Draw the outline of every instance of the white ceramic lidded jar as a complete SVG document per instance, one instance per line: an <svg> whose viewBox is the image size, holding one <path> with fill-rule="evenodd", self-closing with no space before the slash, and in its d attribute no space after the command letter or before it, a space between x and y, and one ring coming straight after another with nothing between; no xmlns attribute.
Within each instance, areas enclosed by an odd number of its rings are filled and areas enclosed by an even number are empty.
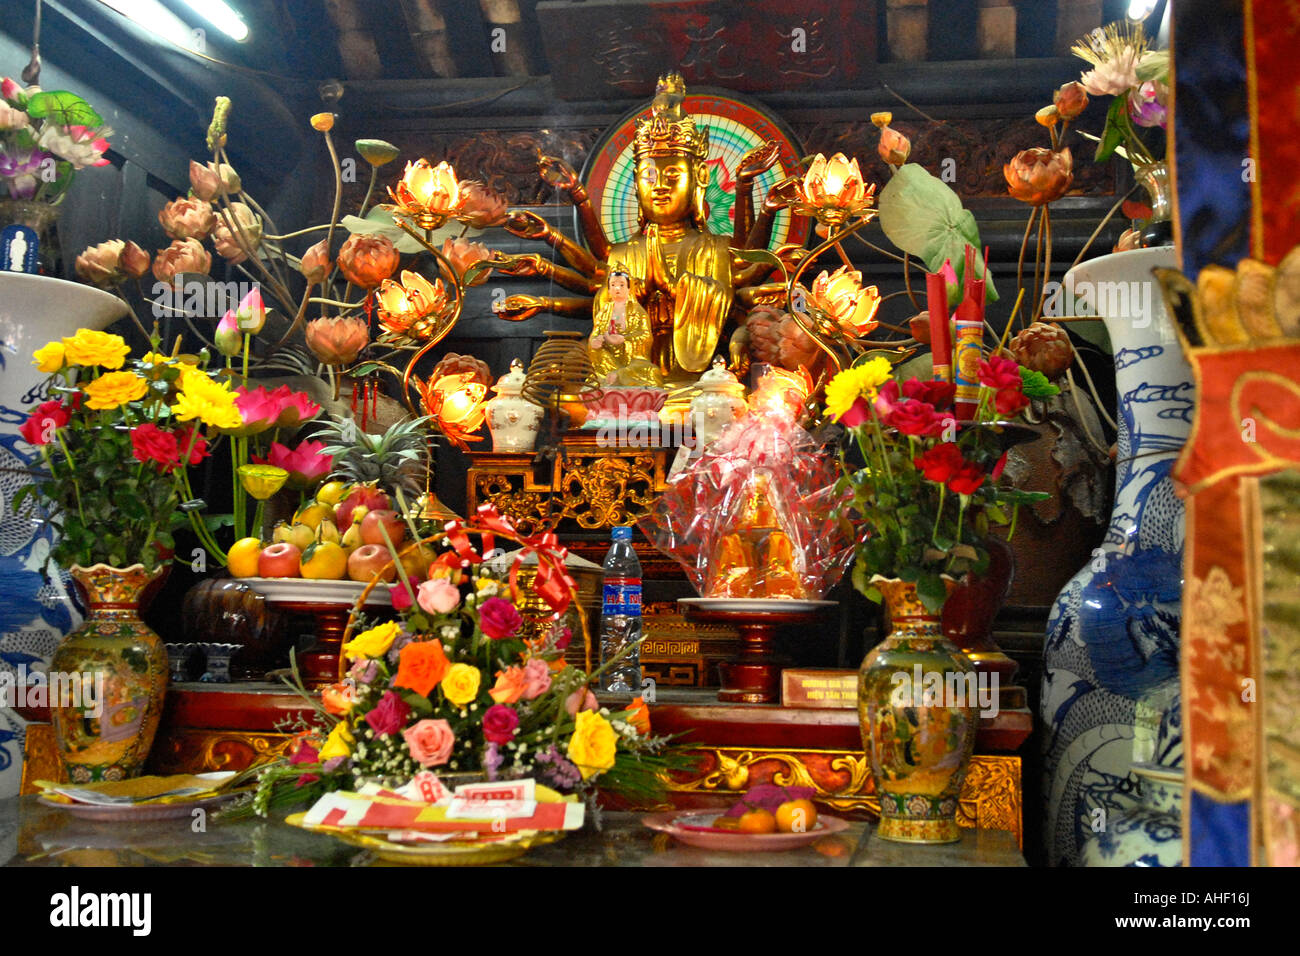
<svg viewBox="0 0 1300 956"><path fill-rule="evenodd" d="M697 452L701 452L718 437L726 426L744 416L747 410L743 384L725 366L724 358L716 355L710 370L702 374L697 384L700 393L691 401L691 422L695 435Z"/></svg>
<svg viewBox="0 0 1300 956"><path fill-rule="evenodd" d="M522 396L526 376L523 364L518 358L511 361L509 372L502 376L493 388L497 396L486 403L486 418L493 441L493 450L499 452L528 452L533 451L544 409Z"/></svg>

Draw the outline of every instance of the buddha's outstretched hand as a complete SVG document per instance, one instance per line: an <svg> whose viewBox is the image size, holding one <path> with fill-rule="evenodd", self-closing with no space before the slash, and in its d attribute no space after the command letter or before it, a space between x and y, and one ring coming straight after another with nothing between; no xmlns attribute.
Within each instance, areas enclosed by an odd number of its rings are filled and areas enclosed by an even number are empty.
<svg viewBox="0 0 1300 956"><path fill-rule="evenodd" d="M499 302L494 302L492 308L497 317L511 321L524 321L536 315L548 307L547 300L543 297L524 294L515 294L507 297Z"/></svg>

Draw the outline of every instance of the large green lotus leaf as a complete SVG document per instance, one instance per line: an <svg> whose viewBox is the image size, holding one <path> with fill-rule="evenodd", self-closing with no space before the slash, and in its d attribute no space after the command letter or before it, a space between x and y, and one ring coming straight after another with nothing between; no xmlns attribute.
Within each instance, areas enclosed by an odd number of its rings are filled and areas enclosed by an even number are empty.
<svg viewBox="0 0 1300 956"><path fill-rule="evenodd" d="M84 126L93 130L103 126L103 119L85 100L73 93L66 91L42 91L31 96L27 106L27 113L34 119L49 119L60 124L70 126Z"/></svg>
<svg viewBox="0 0 1300 956"><path fill-rule="evenodd" d="M965 249L968 244L977 250L981 248L977 224L972 213L963 207L959 198L949 186L917 164L906 164L897 171L882 191L878 200L879 220L886 237L898 248L921 259L929 272L938 272L945 260L950 261L957 274L960 288L964 270ZM992 278L985 275L981 255L976 255L977 277L986 278L986 300L993 303L998 297Z"/></svg>

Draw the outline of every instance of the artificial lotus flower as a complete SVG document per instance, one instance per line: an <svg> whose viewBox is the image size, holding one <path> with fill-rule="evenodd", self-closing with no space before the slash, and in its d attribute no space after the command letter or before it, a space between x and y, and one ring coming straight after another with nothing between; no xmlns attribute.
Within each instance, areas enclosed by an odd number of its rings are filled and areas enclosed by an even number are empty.
<svg viewBox="0 0 1300 956"><path fill-rule="evenodd" d="M112 130L106 126L96 129L76 125L68 126L46 123L35 143L40 148L69 162L77 170L90 166L104 166L110 162L103 155L111 146L104 137L111 134Z"/></svg>
<svg viewBox="0 0 1300 956"><path fill-rule="evenodd" d="M197 199L211 201L223 194L235 194L241 190L242 184L239 175L227 164L219 164L210 162L203 166L191 159L189 173L192 193Z"/></svg>
<svg viewBox="0 0 1300 956"><path fill-rule="evenodd" d="M315 418L321 412L321 406L313 401L307 393L292 390L286 385L280 385L275 391L276 398L280 403L280 410L275 423L277 428L286 429L295 429L302 424Z"/></svg>
<svg viewBox="0 0 1300 956"><path fill-rule="evenodd" d="M217 349L223 356L232 357L239 355L242 351L243 335L240 330L233 310L227 310L218 324L213 337L213 341Z"/></svg>
<svg viewBox="0 0 1300 956"><path fill-rule="evenodd" d="M317 359L326 365L339 366L351 364L370 341L369 329L365 320L357 317L322 317L306 324L305 337L308 348Z"/></svg>
<svg viewBox="0 0 1300 956"><path fill-rule="evenodd" d="M119 259L119 266L126 274L136 279L142 279L150 270L151 260L147 252L131 240L126 240Z"/></svg>
<svg viewBox="0 0 1300 956"><path fill-rule="evenodd" d="M830 317L843 332L852 336L861 337L873 331L879 324L875 319L881 300L876 286L863 287L862 274L846 266L842 266L833 273L823 272L815 278L807 301Z"/></svg>
<svg viewBox="0 0 1300 956"><path fill-rule="evenodd" d="M1147 51L1145 35L1140 25L1131 27L1125 20L1094 30L1072 46L1071 51L1094 67L1081 75L1080 83L1092 96L1121 95L1138 86L1137 67Z"/></svg>
<svg viewBox="0 0 1300 956"><path fill-rule="evenodd" d="M450 262L459 280L464 284L464 276L468 269L476 263L491 258L492 252L487 246L464 238L447 237L439 250ZM481 272L467 285L474 286L487 282L488 272Z"/></svg>
<svg viewBox="0 0 1300 956"><path fill-rule="evenodd" d="M259 434L276 426L280 415L284 407L284 396L277 390L272 390L262 387L251 389L242 385L235 388L235 402L241 418L241 426L228 432L241 436L249 436ZM234 325L233 314L228 311L227 316L231 318L231 324ZM237 334L239 329L234 327Z"/></svg>
<svg viewBox="0 0 1300 956"><path fill-rule="evenodd" d="M1056 150L1036 147L1018 152L1010 162L1004 165L1004 175L1008 185L1009 194L1014 198L1031 205L1038 206L1055 201L1063 195L1072 183L1072 157L1069 149Z"/></svg>
<svg viewBox="0 0 1300 956"><path fill-rule="evenodd" d="M241 485L246 492L257 501L265 501L281 489L289 478L289 472L283 468L264 464L248 464L240 466L237 470Z"/></svg>
<svg viewBox="0 0 1300 956"><path fill-rule="evenodd" d="M255 335L261 332L266 320L266 309L258 285L254 285L252 289L242 298L234 314L239 330L245 334Z"/></svg>
<svg viewBox="0 0 1300 956"><path fill-rule="evenodd" d="M315 285L323 282L333 266L329 256L328 240L322 239L304 253L299 262L299 270L308 283Z"/></svg>
<svg viewBox="0 0 1300 956"><path fill-rule="evenodd" d="M279 467L288 472L287 485L294 489L305 490L320 482L333 469L333 456L321 453L326 446L322 441L305 440L292 450L280 442L272 442L265 459L255 458L254 461Z"/></svg>
<svg viewBox="0 0 1300 956"><path fill-rule="evenodd" d="M1142 83L1128 94L1128 108L1130 117L1136 125L1144 127L1156 127L1165 128L1167 121L1167 104L1169 92L1168 87L1163 83L1152 81Z"/></svg>
<svg viewBox="0 0 1300 956"><path fill-rule="evenodd" d="M374 235L354 234L344 242L338 253L337 262L340 271L348 281L364 289L373 289L394 273L400 263L400 255L391 240L384 236Z"/></svg>
<svg viewBox="0 0 1300 956"><path fill-rule="evenodd" d="M910 139L890 126L882 126L878 148L878 155L891 166L898 167L906 163L909 158L911 147Z"/></svg>
<svg viewBox="0 0 1300 956"><path fill-rule="evenodd" d="M111 287L121 282L126 278L126 274L122 268L121 261L125 245L124 241L116 239L106 241L87 248L76 257L74 268L77 277L83 281L99 287Z"/></svg>
<svg viewBox="0 0 1300 956"><path fill-rule="evenodd" d="M177 275L185 273L207 274L211 267L211 256L196 239L175 239L167 249L159 250L153 262L152 271L156 279L165 283L171 284Z"/></svg>
<svg viewBox="0 0 1300 956"><path fill-rule="evenodd" d="M381 283L378 295L378 308L380 323L386 330L420 339L431 338L436 330L436 324L446 310L449 302L446 289L439 278L430 283L424 276L409 270L403 270L400 284L389 279Z"/></svg>
<svg viewBox="0 0 1300 956"><path fill-rule="evenodd" d="M203 240L211 233L216 223L216 218L209 201L182 197L168 203L158 212L158 219L164 230L172 239L182 239L191 238Z"/></svg>
<svg viewBox="0 0 1300 956"><path fill-rule="evenodd" d="M395 212L413 219L420 228L435 229L458 212L462 198L460 185L451 164L442 161L435 167L422 158L408 164L401 179L388 191L394 203L390 208Z"/></svg>
<svg viewBox="0 0 1300 956"><path fill-rule="evenodd" d="M219 255L232 264L237 264L246 260L249 253L256 253L261 244L263 232L262 221L245 203L233 202L217 220L211 235L214 246Z"/></svg>
<svg viewBox="0 0 1300 956"><path fill-rule="evenodd" d="M1088 93L1083 84L1077 81L1073 81L1060 87L1053 96L1053 103L1061 119L1068 122L1078 117L1086 108L1089 102Z"/></svg>
<svg viewBox="0 0 1300 956"><path fill-rule="evenodd" d="M16 150L11 154L0 152L0 179L5 181L10 197L16 199L29 199L34 195L39 184L38 178L46 161L51 158L50 154L35 148L27 150Z"/></svg>
<svg viewBox="0 0 1300 956"><path fill-rule="evenodd" d="M835 153L830 160L818 152L803 179L797 185L798 198L797 211L818 216L818 220L839 221L862 212L872 203L875 186L865 184L856 159L850 160L841 153Z"/></svg>
<svg viewBox="0 0 1300 956"><path fill-rule="evenodd" d="M476 229L482 229L504 225L508 211L508 204L502 195L481 182L471 180L460 183L460 208L456 218L460 221Z"/></svg>

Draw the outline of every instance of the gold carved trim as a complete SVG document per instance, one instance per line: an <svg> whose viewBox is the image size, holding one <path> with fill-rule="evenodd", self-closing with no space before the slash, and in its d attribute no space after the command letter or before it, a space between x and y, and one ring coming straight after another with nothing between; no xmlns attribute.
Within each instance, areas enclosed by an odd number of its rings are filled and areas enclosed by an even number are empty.
<svg viewBox="0 0 1300 956"><path fill-rule="evenodd" d="M694 776L675 778L669 788L676 792L739 794L760 783L813 788L818 802L844 812L865 812L878 819L879 807L866 754L862 752L807 749L772 751L749 748L687 748L683 751L698 756L703 764ZM1000 755L975 755L971 760L959 797L957 822L962 827L1010 831L1015 835L1019 847L1023 848L1023 798L1020 757Z"/></svg>

